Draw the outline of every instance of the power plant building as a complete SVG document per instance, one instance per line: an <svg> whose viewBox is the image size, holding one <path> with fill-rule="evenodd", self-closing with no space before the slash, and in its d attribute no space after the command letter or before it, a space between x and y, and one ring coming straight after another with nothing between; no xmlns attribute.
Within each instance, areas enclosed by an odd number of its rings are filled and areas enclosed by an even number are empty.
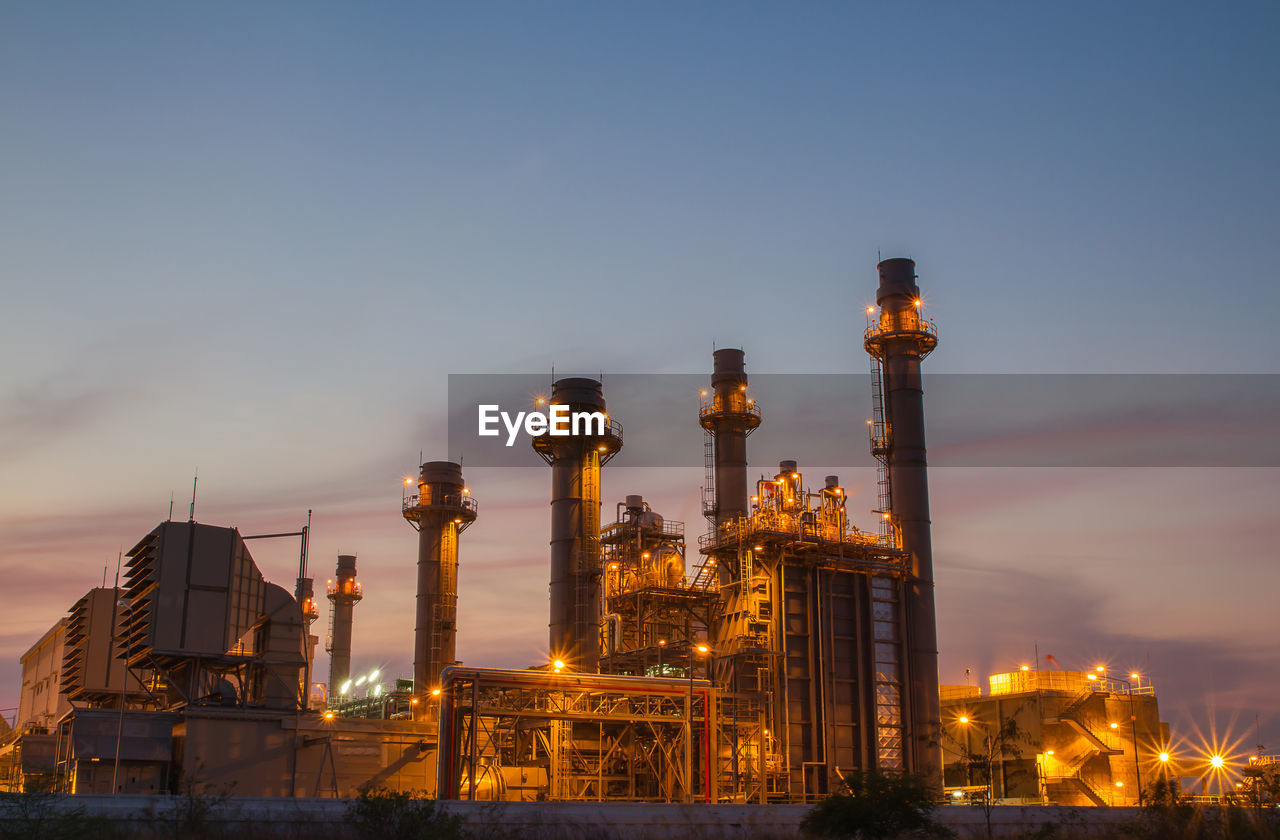
<svg viewBox="0 0 1280 840"><path fill-rule="evenodd" d="M838 476L807 485L800 464L785 460L755 481L748 474L747 440L766 418L751 392L742 349L716 350L711 379L688 423L702 428L708 454L702 503L709 530L692 546L682 523L669 520L642 494L625 495L609 523L602 522L602 472L623 448L623 425L609 414L601 381L575 376L554 381L549 403L598 420L570 435L534 434L532 449L550 468L548 661L524 670L473 668L457 662L460 536L479 516L459 463L428 460L406 484L400 513L418 531L412 680L358 694L351 663L355 606L363 597L354 555L341 555L325 591L330 605L328 709L313 708L315 594L303 557L293 594L263 578L238 530L193 522L162 522L127 553L125 586L78 602L66 620L60 686L70 705L44 724L54 740L57 783L71 792L216 790L234 780L237 794L349 796L365 783L432 792L442 798L506 800L805 803L835 792L848 772L865 768L923 773L941 793L943 773L921 363L937 344L936 329L923 315L913 261L893 258L879 263L878 311L869 311L863 340L873 374L870 450L879 465L879 500L868 528L854 524Z"/></svg>
<svg viewBox="0 0 1280 840"><path fill-rule="evenodd" d="M627 496L613 525L599 529L600 469L622 446L622 427L609 417L609 428L575 438L534 437L534 447L552 468L550 663L540 673L447 668L442 676L439 795L445 798L539 798L608 801L810 801L840 789L843 773L865 767L921 773L942 790L937 655L920 362L937 345L936 329L924 318L912 260L880 263L879 314L863 336L873 369L872 453L881 464L880 520L874 534L851 524L838 478L830 476L819 491L807 488L795 461L748 488L746 440L763 420L749 389L742 350L717 350L710 391L704 391L698 420L709 437L705 506L712 528L699 542L700 561L686 572L683 527L663 520L638 496ZM574 378L555 381L551 402L607 415L600 381ZM625 686L602 674L628 675ZM527 784L549 768L534 792ZM670 677L689 682L682 692Z"/></svg>
<svg viewBox="0 0 1280 840"><path fill-rule="evenodd" d="M1171 748L1169 725L1161 721L1154 686L1135 673L1128 679L1115 679L1102 666L1092 671L1037 670L1032 668L992 675L985 695L977 686L942 686L942 749L948 793L959 800L985 796L989 787L994 800L1013 803L1082 806L1136 805L1158 779L1175 779L1182 774Z"/></svg>

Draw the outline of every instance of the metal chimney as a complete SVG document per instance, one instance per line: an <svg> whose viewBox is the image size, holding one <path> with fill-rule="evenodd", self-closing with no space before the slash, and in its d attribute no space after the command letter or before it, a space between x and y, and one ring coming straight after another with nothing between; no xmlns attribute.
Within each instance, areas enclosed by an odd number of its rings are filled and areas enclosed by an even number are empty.
<svg viewBox="0 0 1280 840"><path fill-rule="evenodd" d="M747 392L748 378L745 372L744 353L741 349L721 349L713 353L712 393L703 392L700 408L700 424L713 439L712 499L709 506L704 505L704 514L714 519L717 526L745 515L748 511L748 492L746 438L760 425L761 419L758 408Z"/></svg>
<svg viewBox="0 0 1280 840"><path fill-rule="evenodd" d="M439 687L441 670L456 663L458 536L477 518L477 505L464 483L461 465L452 462L436 461L422 464L415 495L404 497L403 515L419 532L419 540L414 657L414 692L420 695ZM417 707L424 710L429 704L423 703Z"/></svg>
<svg viewBox="0 0 1280 840"><path fill-rule="evenodd" d="M327 582L327 596L331 604L331 622L329 638L326 649L330 656L329 694L331 698L340 696L342 684L350 677L352 625L354 605L362 599L362 587L356 577L356 555L338 555L335 579Z"/></svg>
<svg viewBox="0 0 1280 840"><path fill-rule="evenodd" d="M867 331L865 348L878 362L883 385L885 438L882 458L889 474L889 518L898 546L910 554L910 575L906 587L905 612L907 644L906 674L907 712L904 751L908 770L928 776L936 785L941 786L940 717L936 627L921 362L937 344L936 329L920 315L922 308L913 259L894 258L879 262L878 319Z"/></svg>
<svg viewBox="0 0 1280 840"><path fill-rule="evenodd" d="M310 681L313 677L315 654L318 638L312 632L312 626L319 616L314 594L314 580L309 577L298 577L296 580L295 597L300 606L304 623L304 636L306 663L302 688L303 706L309 708L310 699Z"/></svg>
<svg viewBox="0 0 1280 840"><path fill-rule="evenodd" d="M551 659L561 659L571 671L598 673L600 653L601 582L599 534L600 530L600 469L622 448L622 426L609 419L600 381L587 378L565 378L554 382L550 405L567 405L570 413L589 412L604 414L603 430L594 423L579 424L578 433L565 436L545 434L534 437L533 448L552 467L550 616L549 633Z"/></svg>

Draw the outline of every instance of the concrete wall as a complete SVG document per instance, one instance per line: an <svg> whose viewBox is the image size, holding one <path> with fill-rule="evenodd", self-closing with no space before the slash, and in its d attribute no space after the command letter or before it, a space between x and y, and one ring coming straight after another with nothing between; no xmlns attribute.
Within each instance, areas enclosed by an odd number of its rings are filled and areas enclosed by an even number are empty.
<svg viewBox="0 0 1280 840"><path fill-rule="evenodd" d="M330 720L266 713L254 714L235 709L190 709L186 712L184 723L175 729L180 765L179 789L208 794L230 793L247 796L354 796L365 785L409 792L434 792L436 768L433 727L421 723L339 718Z"/></svg>
<svg viewBox="0 0 1280 840"><path fill-rule="evenodd" d="M437 803L442 812L464 816L467 827L479 837L528 838L615 838L619 840L729 840L780 840L799 837L798 827L809 807L803 806L598 804L582 803L477 803L453 801ZM234 798L214 807L213 819L231 828L268 824L281 828L291 825L311 828L339 829L346 824L349 801L326 799L250 798ZM992 812L994 835L1008 838L1047 824L1058 825L1065 835L1086 836L1091 829L1120 825L1137 817L1139 809L1123 808L1076 809L1049 807L1002 807ZM78 796L65 799L61 806L82 808L88 813L125 821L153 823L178 812L186 805L181 797L115 796ZM955 829L960 839L986 836L983 811L969 807L942 807L935 813L939 821Z"/></svg>
<svg viewBox="0 0 1280 840"><path fill-rule="evenodd" d="M70 704L61 691L61 675L64 653L65 619L59 619L20 659L22 670L22 682L18 709L14 729L19 731L27 724L47 728L70 709Z"/></svg>

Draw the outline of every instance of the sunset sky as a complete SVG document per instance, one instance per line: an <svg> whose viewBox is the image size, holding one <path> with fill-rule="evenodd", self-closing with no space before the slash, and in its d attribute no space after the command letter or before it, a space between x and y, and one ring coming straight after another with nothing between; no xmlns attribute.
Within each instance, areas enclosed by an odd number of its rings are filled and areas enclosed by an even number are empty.
<svg viewBox="0 0 1280 840"><path fill-rule="evenodd" d="M174 505L183 517L199 470L198 520L252 532L294 530L313 508L312 573L324 584L339 551L357 554L366 597L356 609L355 665L411 671L415 535L399 514L401 484L419 459L455 458L446 430L449 374L580 372L614 374L708 374L713 346L743 346L751 374L864 374L863 307L874 299L876 255L916 258L926 305L942 336L927 369L946 374L1278 374L1280 143L1276 4L401 3L30 3L0 9L0 279L6 316L0 370L0 556L8 601L0 616L0 707L17 706L20 654ZM1176 425L1205 466L938 466L931 474L942 682L960 683L1052 653L1063 665L1150 669L1166 720L1246 728L1261 713L1264 741L1280 747L1278 461L1243 468L1214 458L1231 441L1184 416L1149 416L1133 425L1080 425L1071 444L1125 449L1158 422ZM462 538L459 656L472 665L525 666L546 655L549 475L531 455L528 467L467 467L481 518ZM875 505L863 417L834 401L770 406L751 450L753 478L802 447L807 419L845 425L857 456L800 465L811 483L838 471L859 513ZM698 535L700 468L628 466L626 450L605 473L605 508L635 492ZM292 588L297 546L253 545L267 578ZM694 400L685 412L645 419L683 446L701 445ZM1278 413L1234 405L1259 441L1275 443ZM1057 447L1056 429L1036 428L1019 446ZM1275 408L1275 377L1245 381ZM970 426L986 422L975 398Z"/></svg>

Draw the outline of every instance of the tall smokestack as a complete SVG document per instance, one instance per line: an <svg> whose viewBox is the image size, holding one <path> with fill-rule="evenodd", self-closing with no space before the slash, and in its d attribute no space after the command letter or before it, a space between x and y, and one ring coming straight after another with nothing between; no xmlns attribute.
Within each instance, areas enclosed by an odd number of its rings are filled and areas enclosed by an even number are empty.
<svg viewBox="0 0 1280 840"><path fill-rule="evenodd" d="M414 692L421 694L439 686L441 670L456 663L458 535L477 518L477 506L464 482L461 465L452 462L436 461L421 465L417 495L405 497L403 509L404 515L419 532L419 540L414 657ZM422 703L417 707L424 710L430 704Z"/></svg>
<svg viewBox="0 0 1280 840"><path fill-rule="evenodd" d="M550 616L549 629L551 658L563 660L572 671L598 673L600 653L601 577L599 536L600 526L600 468L622 448L621 426L608 419L600 381L587 378L565 378L554 382L550 405L566 405L571 415L583 412L604 414L603 429L596 423L580 423L574 435L543 434L533 439L534 450L552 467Z"/></svg>
<svg viewBox="0 0 1280 840"><path fill-rule="evenodd" d="M906 621L908 725L904 746L908 770L928 776L936 786L941 786L940 717L936 627L921 362L938 343L933 325L921 317L922 304L913 260L897 258L880 261L877 300L880 310L878 322L867 333L866 350L879 361L883 385L886 436L883 459L889 472L889 517L900 547L910 554L910 574L906 588Z"/></svg>
<svg viewBox="0 0 1280 840"><path fill-rule="evenodd" d="M303 706L310 709L310 680L314 678L314 669L315 650L319 640L312 632L312 625L319 615L314 596L314 580L309 577L300 577L296 579L295 597L301 608L305 630L304 634L306 661L302 686Z"/></svg>
<svg viewBox="0 0 1280 840"><path fill-rule="evenodd" d="M745 372L744 353L741 349L723 349L713 352L712 392L708 400L705 390L700 410L700 423L714 438L714 500L710 514L714 516L717 526L745 515L748 511L748 492L746 438L761 422L759 411L747 393L748 378Z"/></svg>
<svg viewBox="0 0 1280 840"><path fill-rule="evenodd" d="M353 607L363 598L361 585L356 578L356 555L338 555L335 579L327 583L327 596L331 604L331 625L328 643L326 649L330 656L329 694L332 699L341 693L341 686L350 676Z"/></svg>

